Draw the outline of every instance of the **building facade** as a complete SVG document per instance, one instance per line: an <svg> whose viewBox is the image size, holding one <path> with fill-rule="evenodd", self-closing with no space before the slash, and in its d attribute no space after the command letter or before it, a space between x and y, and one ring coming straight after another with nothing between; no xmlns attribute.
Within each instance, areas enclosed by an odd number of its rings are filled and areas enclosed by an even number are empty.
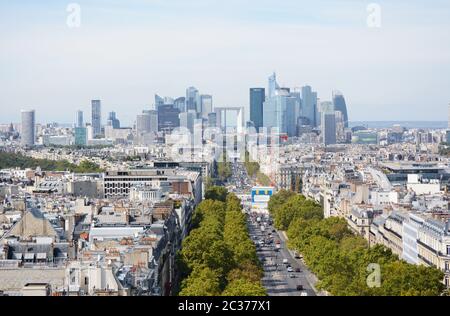
<svg viewBox="0 0 450 316"><path fill-rule="evenodd" d="M21 133L21 145L24 146L34 146L35 142L35 111L33 110L22 110L21 113L22 118Z"/></svg>
<svg viewBox="0 0 450 316"><path fill-rule="evenodd" d="M95 137L101 135L101 101L99 100L92 100L91 103L91 123L93 130L93 136Z"/></svg>

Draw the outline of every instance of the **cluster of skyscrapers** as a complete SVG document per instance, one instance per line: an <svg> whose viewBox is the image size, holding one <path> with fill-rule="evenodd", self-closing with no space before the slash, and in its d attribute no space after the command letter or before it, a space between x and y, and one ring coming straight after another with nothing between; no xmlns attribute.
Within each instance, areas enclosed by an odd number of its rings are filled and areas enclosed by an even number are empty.
<svg viewBox="0 0 450 316"><path fill-rule="evenodd" d="M268 78L268 87L267 94L265 88L250 88L250 120L246 122L243 115L245 107L213 107L213 96L201 93L194 87L187 88L185 96L174 98L155 95L154 104L154 109L148 109L137 115L134 127L122 127L115 111L108 113L106 125L102 125L102 107L101 100L91 100L91 123L85 122L82 110L76 112L74 143L78 145L87 145L89 139L93 142L112 136L126 139L131 132L140 139L153 138L159 133L170 134L175 128L182 127L192 132L195 124L211 127L224 127L227 123L227 112L232 111L238 113L238 121L236 125L238 130L246 125L255 127L258 132L263 126L269 130L276 129L280 134L284 134L288 137L296 137L306 133L315 133L320 136L323 144L328 145L343 141L345 142L345 131L348 127L348 115L344 96L338 91L333 92L331 101L321 101L311 87L307 85L300 88L289 88L279 86L275 73ZM35 111L22 111L22 145L31 146L35 144Z"/></svg>
<svg viewBox="0 0 450 316"><path fill-rule="evenodd" d="M102 109L100 100L91 100L91 123L84 123L83 111L77 111L76 115L75 132L75 145L86 145L88 140L96 139L100 139L104 136L130 133L134 129L136 137L140 139L152 138L155 135L160 132L164 134L171 133L175 128L184 127L191 131L193 130L194 123L199 121L203 124L208 124L211 126L216 126L215 114L213 111L212 95L200 94L198 89L194 87L190 87L186 89L186 96L176 98L166 97L162 97L156 94L154 101L154 109L143 110L136 118L134 128L125 127L121 127L120 121L117 117L116 112L109 112L106 126L102 126Z"/></svg>
<svg viewBox="0 0 450 316"><path fill-rule="evenodd" d="M338 91L334 91L332 101L321 101L309 85L301 88L294 88L280 87L277 81L275 72L268 78L268 90L267 95L264 88L250 88L250 121L258 132L261 127L269 129L277 128L279 133L286 134L290 137L294 137L306 132L319 132L322 136L322 142L327 145L336 143L340 135L343 139L344 129L348 127L348 117L345 99L343 95Z"/></svg>

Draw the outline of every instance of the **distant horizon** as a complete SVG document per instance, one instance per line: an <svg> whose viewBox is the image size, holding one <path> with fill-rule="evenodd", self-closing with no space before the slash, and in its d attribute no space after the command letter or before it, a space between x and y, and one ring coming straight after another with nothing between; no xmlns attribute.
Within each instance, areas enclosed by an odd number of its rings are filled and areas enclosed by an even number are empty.
<svg viewBox="0 0 450 316"><path fill-rule="evenodd" d="M349 128L359 126L363 126L367 125L368 128L387 128L397 124L404 125L401 127L411 128L415 128L446 129L448 125L448 121L436 120L349 120ZM76 123L58 122L49 122L51 121L43 123L41 122L36 122L36 124L43 125L47 124L56 123L63 127L71 127ZM11 124L20 126L21 122L7 122L5 123L0 123L1 126L5 126ZM125 125L121 123L121 128L132 128L133 124L129 125L125 124ZM102 125L105 126L104 122L102 120ZM89 121L86 122L90 123Z"/></svg>

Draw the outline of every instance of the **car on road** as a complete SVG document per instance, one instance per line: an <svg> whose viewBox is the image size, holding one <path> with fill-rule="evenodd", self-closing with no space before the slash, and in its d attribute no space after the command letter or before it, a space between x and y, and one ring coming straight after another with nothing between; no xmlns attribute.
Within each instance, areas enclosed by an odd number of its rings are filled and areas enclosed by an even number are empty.
<svg viewBox="0 0 450 316"><path fill-rule="evenodd" d="M292 278L296 278L296 275L294 274L290 274L289 277Z"/></svg>
<svg viewBox="0 0 450 316"><path fill-rule="evenodd" d="M308 293L304 291L299 295L302 296L308 296Z"/></svg>
<svg viewBox="0 0 450 316"><path fill-rule="evenodd" d="M283 259L283 262L282 260L283 264L288 264L288 259L284 258L286 259Z"/></svg>
<svg viewBox="0 0 450 316"><path fill-rule="evenodd" d="M287 270L289 272L293 272L294 271L292 267L288 267Z"/></svg>
<svg viewBox="0 0 450 316"><path fill-rule="evenodd" d="M299 284L296 286L296 290L299 291L303 291L303 285Z"/></svg>

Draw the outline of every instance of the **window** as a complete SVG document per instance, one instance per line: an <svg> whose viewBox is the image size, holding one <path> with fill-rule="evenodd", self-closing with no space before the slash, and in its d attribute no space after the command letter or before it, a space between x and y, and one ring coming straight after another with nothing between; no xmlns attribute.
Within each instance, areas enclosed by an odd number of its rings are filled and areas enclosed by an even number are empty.
<svg viewBox="0 0 450 316"><path fill-rule="evenodd" d="M447 255L450 255L450 245L447 245Z"/></svg>

